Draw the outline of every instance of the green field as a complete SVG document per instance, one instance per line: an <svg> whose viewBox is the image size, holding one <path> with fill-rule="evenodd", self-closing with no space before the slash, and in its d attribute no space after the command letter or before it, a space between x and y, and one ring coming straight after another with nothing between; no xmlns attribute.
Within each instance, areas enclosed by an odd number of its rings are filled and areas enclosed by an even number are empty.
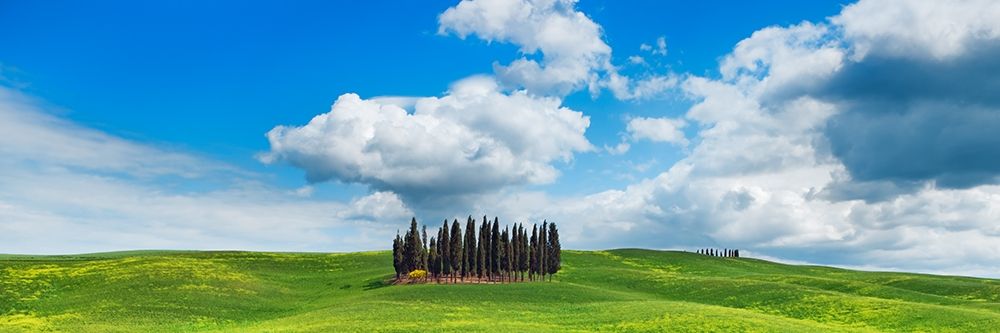
<svg viewBox="0 0 1000 333"><path fill-rule="evenodd" d="M502 285L387 285L392 272L390 252L337 254L229 252L125 252L69 256L0 256L0 332L64 331L69 332L253 331L269 332L422 331L652 331L797 331L820 332L853 331L888 331L969 332L1000 331L1000 280L893 273L861 272L823 267L783 265L754 259L716 258L687 253L627 249L607 251L563 251L563 269L553 281Z"/></svg>

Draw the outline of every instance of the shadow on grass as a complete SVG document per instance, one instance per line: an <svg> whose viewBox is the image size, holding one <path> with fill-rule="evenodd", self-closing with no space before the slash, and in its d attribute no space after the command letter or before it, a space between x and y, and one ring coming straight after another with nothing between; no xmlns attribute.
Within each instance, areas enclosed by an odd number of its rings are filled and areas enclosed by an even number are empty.
<svg viewBox="0 0 1000 333"><path fill-rule="evenodd" d="M365 290L372 290L387 287L392 285L391 279L387 278L376 278L366 281L366 282L363 288Z"/></svg>

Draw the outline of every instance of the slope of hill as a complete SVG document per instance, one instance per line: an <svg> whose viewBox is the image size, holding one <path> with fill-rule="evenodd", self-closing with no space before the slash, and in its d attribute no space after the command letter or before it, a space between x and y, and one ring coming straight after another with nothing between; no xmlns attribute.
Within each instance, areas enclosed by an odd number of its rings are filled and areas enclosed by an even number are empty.
<svg viewBox="0 0 1000 333"><path fill-rule="evenodd" d="M66 256L0 256L0 331L132 332L137 331L255 331L278 332L321 331L687 331L904 331L967 332L1000 331L1000 280L899 273L862 272L815 266L794 266L743 258L716 258L687 253L626 249L606 251L563 251L564 268L553 281L504 285L387 285L392 270L389 252L337 254L232 252L163 252L147 251Z"/></svg>

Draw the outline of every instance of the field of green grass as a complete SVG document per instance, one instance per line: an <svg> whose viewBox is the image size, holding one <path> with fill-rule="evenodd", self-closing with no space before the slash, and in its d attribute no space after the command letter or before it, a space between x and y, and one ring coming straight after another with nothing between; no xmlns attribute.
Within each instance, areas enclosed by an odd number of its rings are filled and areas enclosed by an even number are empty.
<svg viewBox="0 0 1000 333"><path fill-rule="evenodd" d="M0 256L0 332L105 332L236 331L240 332L463 331L519 332L524 331L748 331L803 331L807 332L874 331L979 332L1000 331L1000 280L893 273L862 272L814 266L795 266L743 258L716 258L687 253L627 249L606 251L563 251L563 269L552 281L501 285L390 285L385 282L392 276L391 255L387 252L337 254L230 252L125 252L68 256Z"/></svg>

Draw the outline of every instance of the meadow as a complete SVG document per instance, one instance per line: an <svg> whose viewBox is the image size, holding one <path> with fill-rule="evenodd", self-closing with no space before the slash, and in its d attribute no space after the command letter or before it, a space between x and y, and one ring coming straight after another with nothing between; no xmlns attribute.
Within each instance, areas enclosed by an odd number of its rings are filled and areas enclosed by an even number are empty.
<svg viewBox="0 0 1000 333"><path fill-rule="evenodd" d="M394 275L390 251L339 254L236 252L143 251L64 256L0 256L0 332L210 332L499 331L581 332L585 331L866 332L893 331L974 332L1000 331L1000 280L916 274L854 271L827 267L786 265L748 258L717 258L682 252L624 249L604 251L563 251L563 268L552 281L508 284L429 284L391 285L388 280Z"/></svg>

